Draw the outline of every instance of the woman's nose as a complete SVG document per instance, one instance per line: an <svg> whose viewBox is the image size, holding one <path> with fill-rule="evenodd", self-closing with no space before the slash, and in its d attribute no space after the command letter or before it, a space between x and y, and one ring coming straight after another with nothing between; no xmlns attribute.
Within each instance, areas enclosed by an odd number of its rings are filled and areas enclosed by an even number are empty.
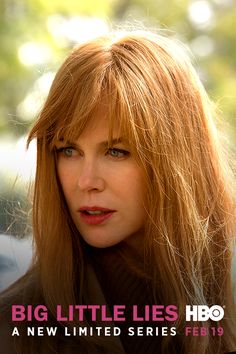
<svg viewBox="0 0 236 354"><path fill-rule="evenodd" d="M94 161L85 161L85 159L80 167L80 169L78 179L78 186L81 190L82 191L103 191L105 187L105 183L104 176L98 163Z"/></svg>

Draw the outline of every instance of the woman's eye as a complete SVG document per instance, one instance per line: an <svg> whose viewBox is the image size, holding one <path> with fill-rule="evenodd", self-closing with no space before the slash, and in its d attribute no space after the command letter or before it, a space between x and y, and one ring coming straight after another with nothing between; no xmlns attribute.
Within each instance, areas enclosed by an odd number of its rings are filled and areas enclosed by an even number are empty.
<svg viewBox="0 0 236 354"><path fill-rule="evenodd" d="M129 155L129 152L125 150L116 148L110 148L109 150L108 148L107 154L112 157L117 158L121 158L126 156Z"/></svg>
<svg viewBox="0 0 236 354"><path fill-rule="evenodd" d="M58 148L57 152L62 154L66 157L72 157L76 155L76 150L72 147L64 147L59 149Z"/></svg>

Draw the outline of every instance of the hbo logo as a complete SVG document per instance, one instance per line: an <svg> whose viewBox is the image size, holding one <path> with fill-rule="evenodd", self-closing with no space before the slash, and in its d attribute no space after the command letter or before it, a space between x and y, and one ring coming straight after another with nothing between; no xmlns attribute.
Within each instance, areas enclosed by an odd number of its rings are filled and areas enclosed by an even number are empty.
<svg viewBox="0 0 236 354"><path fill-rule="evenodd" d="M213 321L220 321L224 316L224 310L221 306L215 305L211 307L209 307L205 305L192 305L194 306L187 305L186 308L186 321L206 321L210 319Z"/></svg>

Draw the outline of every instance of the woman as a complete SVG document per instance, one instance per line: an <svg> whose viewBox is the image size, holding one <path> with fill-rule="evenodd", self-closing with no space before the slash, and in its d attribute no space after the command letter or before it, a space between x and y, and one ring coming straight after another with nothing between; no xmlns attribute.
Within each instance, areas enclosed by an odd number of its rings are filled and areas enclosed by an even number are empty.
<svg viewBox="0 0 236 354"><path fill-rule="evenodd" d="M30 133L28 141L37 138L37 167L33 206L33 229L36 253L33 268L4 295L5 308L12 304L45 304L50 313L47 325L60 326L56 336L32 337L25 335L10 337L19 353L188 353L223 353L236 350L235 317L231 276L234 201L232 195L232 174L222 154L212 120L210 102L190 62L174 42L162 36L140 31L121 34L111 34L76 47L61 66L52 85L48 98L38 120ZM126 322L114 317L112 324L121 328L119 335L104 336L94 335L65 337L64 327L104 325L103 319L96 318L94 323L91 313L82 318L57 322L58 314L56 309L58 304L66 311L69 305L81 304L88 305L104 304L111 313L115 305L124 305ZM207 335L186 332L186 305L218 305L224 308L224 318L220 321L207 320L190 323L190 332L194 326L206 328ZM154 304L163 306L158 321L146 313ZM147 309L134 321L134 304L138 310ZM22 321L19 325L23 332L29 323ZM136 335L141 325L145 333ZM5 348L10 352L6 334ZM135 335L128 335L131 326ZM4 321L9 322L7 312Z"/></svg>

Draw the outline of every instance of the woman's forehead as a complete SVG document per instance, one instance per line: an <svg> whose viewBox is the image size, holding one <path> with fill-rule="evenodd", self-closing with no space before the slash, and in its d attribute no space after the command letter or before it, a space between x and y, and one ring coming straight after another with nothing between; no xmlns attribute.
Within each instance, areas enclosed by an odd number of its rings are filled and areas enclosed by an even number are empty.
<svg viewBox="0 0 236 354"><path fill-rule="evenodd" d="M111 131L111 127L109 118L107 114L107 113L100 109L97 113L92 116L86 125L81 133L78 138L78 140L85 140L93 138L94 139L102 141L108 141L112 134L112 139L118 139L120 134L119 126L115 121L113 126L112 127L112 133Z"/></svg>
<svg viewBox="0 0 236 354"><path fill-rule="evenodd" d="M58 131L55 131L54 139L58 142L60 141L75 142L78 140L82 140L86 139L97 138L101 140L108 141L109 145L120 140L122 134L125 141L124 133L121 128L121 123L118 116L115 117L110 115L107 107L101 104L95 111L83 120L75 116L73 119L73 124L64 125L64 127Z"/></svg>

